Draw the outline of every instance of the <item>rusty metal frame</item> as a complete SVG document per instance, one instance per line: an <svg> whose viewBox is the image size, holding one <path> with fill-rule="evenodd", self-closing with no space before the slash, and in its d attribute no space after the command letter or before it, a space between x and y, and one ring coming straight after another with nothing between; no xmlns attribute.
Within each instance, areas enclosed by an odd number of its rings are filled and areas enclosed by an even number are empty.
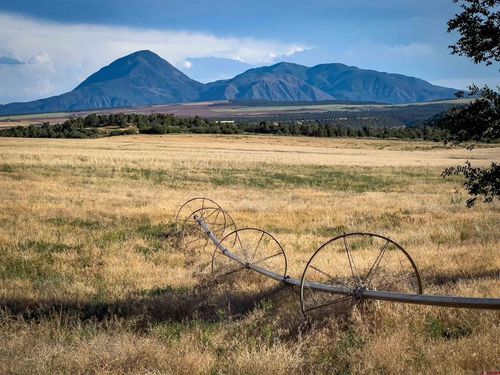
<svg viewBox="0 0 500 375"><path fill-rule="evenodd" d="M284 275L278 274L274 272L247 262L239 257L223 246L221 242L211 230L202 218L194 216L194 218L202 230L221 253L231 259L248 269L287 285L301 288L301 295L305 286L314 290L347 296L359 299L372 299L392 302L396 302L443 307L485 309L500 310L500 298L483 298L452 296L398 293L365 289L363 288L352 288L305 281L303 275L301 280ZM313 256L319 251L319 248Z"/></svg>

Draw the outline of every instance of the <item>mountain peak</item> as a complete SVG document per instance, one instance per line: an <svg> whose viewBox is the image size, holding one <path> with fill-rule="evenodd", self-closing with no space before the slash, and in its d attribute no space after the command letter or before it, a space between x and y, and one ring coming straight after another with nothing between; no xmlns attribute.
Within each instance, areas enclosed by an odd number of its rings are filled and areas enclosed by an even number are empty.
<svg viewBox="0 0 500 375"><path fill-rule="evenodd" d="M123 78L128 76L135 70L177 70L172 65L150 50L140 50L119 58L90 76L74 89L75 90L101 82Z"/></svg>
<svg viewBox="0 0 500 375"><path fill-rule="evenodd" d="M456 90L432 85L428 82L419 79L398 74L392 74L362 69L337 63L323 64L310 67L288 62L281 62L273 65L250 69L230 79L213 82L205 85L190 78L155 53L149 50L139 50L116 60L90 76L72 91L61 95L25 103L13 103L0 106L0 114L10 115L15 114L90 110L199 101L228 100L309 101L336 100L351 101L366 101L392 103L408 103L453 98Z"/></svg>
<svg viewBox="0 0 500 375"><path fill-rule="evenodd" d="M64 108L69 111L123 107L143 106L191 101L196 99L204 85L191 79L152 51L146 50L141 50L119 58L90 76L70 92L57 96L28 103L29 112L52 112ZM20 103L15 105L16 111L24 105Z"/></svg>
<svg viewBox="0 0 500 375"><path fill-rule="evenodd" d="M151 62L157 62L161 61L170 65L168 62L155 53L150 50L139 50L114 61L116 62L122 59L128 60L132 60L143 59L146 61Z"/></svg>
<svg viewBox="0 0 500 375"><path fill-rule="evenodd" d="M128 55L127 55L123 57L128 57L136 55L153 56L160 58L161 58L160 56L150 50L144 49L146 50L139 50L132 53Z"/></svg>
<svg viewBox="0 0 500 375"><path fill-rule="evenodd" d="M298 64L290 62L286 62L282 61L274 64L268 67L271 67L269 68L278 67L305 67L305 66Z"/></svg>

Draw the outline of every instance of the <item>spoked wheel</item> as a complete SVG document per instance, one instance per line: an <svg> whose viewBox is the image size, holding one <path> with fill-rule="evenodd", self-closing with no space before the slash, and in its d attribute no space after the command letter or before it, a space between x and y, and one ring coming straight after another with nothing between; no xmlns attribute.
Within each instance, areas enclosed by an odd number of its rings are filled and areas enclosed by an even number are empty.
<svg viewBox="0 0 500 375"><path fill-rule="evenodd" d="M301 307L304 315L324 314L327 310L331 312L341 306L351 305L360 301L356 295L346 295L332 294L312 288L308 283L319 283L327 285L350 288L359 291L364 289L369 290L415 294L422 294L422 285L418 269L410 256L403 247L387 237L370 233L350 233L333 238L321 246L310 259L303 273L301 281Z"/></svg>
<svg viewBox="0 0 500 375"><path fill-rule="evenodd" d="M234 221L229 214L225 211L215 202L207 198L194 198L184 203L178 211L176 218L176 222L178 229L182 231L183 241L184 248L189 251L195 251L204 249L210 240L200 227L196 219L202 218L216 237L221 238L226 234L236 229Z"/></svg>
<svg viewBox="0 0 500 375"><path fill-rule="evenodd" d="M212 274L217 284L228 283L234 288L237 284L240 288L251 290L262 290L272 285L276 285L276 281L270 279L251 270L247 270L247 265L254 265L276 273L285 277L287 272L287 260L286 255L280 243L269 233L263 230L254 228L242 228L234 231L225 236L220 242L220 246L215 248L212 258ZM225 248L238 258L238 260L231 259L222 253L221 248Z"/></svg>

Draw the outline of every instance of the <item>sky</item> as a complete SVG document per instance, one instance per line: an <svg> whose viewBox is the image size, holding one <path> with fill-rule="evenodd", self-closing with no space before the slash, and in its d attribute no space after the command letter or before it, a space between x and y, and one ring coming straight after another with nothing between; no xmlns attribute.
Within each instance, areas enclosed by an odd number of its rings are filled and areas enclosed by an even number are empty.
<svg viewBox="0 0 500 375"><path fill-rule="evenodd" d="M458 35L447 33L446 22L461 9L450 0L256 0L252 1L206 0L193 1L145 0L0 0L0 103L34 100L70 91L92 73L120 57L138 50L148 49L158 54L192 78L204 82L229 78L250 68L285 61L311 66L322 63L342 63L362 68L415 76L439 85L461 89L471 84L496 86L500 84L499 66L474 65L467 57L450 55L448 46L458 40Z"/></svg>

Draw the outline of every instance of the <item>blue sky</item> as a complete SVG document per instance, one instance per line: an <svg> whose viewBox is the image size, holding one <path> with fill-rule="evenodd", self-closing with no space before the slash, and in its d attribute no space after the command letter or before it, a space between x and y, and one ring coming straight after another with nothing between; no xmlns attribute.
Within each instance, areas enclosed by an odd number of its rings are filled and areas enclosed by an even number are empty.
<svg viewBox="0 0 500 375"><path fill-rule="evenodd" d="M139 49L151 49L193 78L204 82L227 78L254 66L267 65L282 61L289 61L310 66L321 63L339 62L364 68L405 74L419 77L440 85L462 88L473 82L477 84L500 84L499 66L475 65L466 58L449 55L448 47L458 36L446 33L446 23L460 8L450 0L376 0L246 1L189 1L168 1L150 0L134 1L76 0L14 1L0 0L0 103L29 100L61 93L72 89L88 75L119 57Z"/></svg>

